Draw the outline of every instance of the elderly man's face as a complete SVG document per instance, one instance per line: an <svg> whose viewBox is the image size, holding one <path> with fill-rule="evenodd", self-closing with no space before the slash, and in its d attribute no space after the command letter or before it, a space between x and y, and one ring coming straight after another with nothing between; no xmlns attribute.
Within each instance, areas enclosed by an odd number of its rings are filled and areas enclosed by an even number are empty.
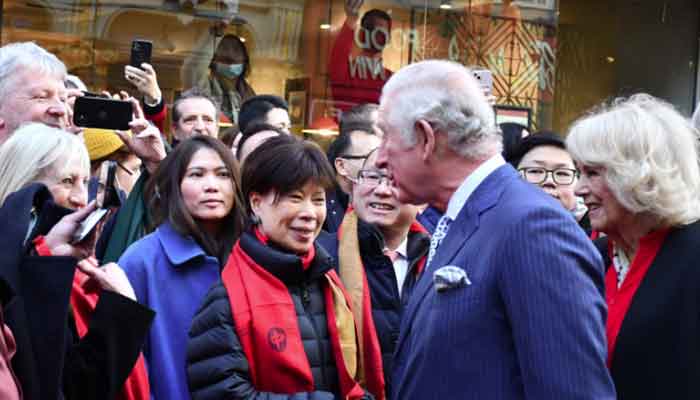
<svg viewBox="0 0 700 400"><path fill-rule="evenodd" d="M215 137L218 136L219 127L217 119L217 109L209 99L196 97L186 99L178 104L178 110L180 114L179 120L174 122L173 126L174 130L174 135L177 140L184 140L192 136L199 134Z"/></svg>
<svg viewBox="0 0 700 400"><path fill-rule="evenodd" d="M30 122L37 122L62 129L66 128L66 106L65 102L66 92L63 77L43 74L35 69L30 68L22 71L17 74L7 88L6 96L0 103L0 142L2 142L14 132L20 125Z"/></svg>
<svg viewBox="0 0 700 400"><path fill-rule="evenodd" d="M381 144L379 148L376 164L377 168L386 168L392 176L398 192L397 196L399 203L420 204L427 202L425 176L422 173L420 151L423 147L421 143L411 146L406 146L399 130L395 127L391 126L383 116L390 108L384 106L380 111L379 127L383 133Z"/></svg>

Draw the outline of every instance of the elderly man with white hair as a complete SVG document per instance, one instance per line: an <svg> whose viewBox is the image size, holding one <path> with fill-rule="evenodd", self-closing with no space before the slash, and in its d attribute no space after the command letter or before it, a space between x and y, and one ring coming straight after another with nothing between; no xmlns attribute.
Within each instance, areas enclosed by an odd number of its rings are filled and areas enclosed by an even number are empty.
<svg viewBox="0 0 700 400"><path fill-rule="evenodd" d="M444 214L434 231L425 274L417 284L404 314L394 362L394 399L615 399L615 391L606 366L605 320L606 308L603 292L603 267L600 256L569 213L543 192L520 178L517 172L501 158L501 135L495 126L493 112L468 68L447 61L426 61L407 66L394 75L383 88L380 109L380 127L385 131L376 166L388 168L397 186L399 201L416 204L429 203Z"/></svg>
<svg viewBox="0 0 700 400"><path fill-rule="evenodd" d="M63 129L67 126L66 95L66 89L64 81L67 75L65 65L54 55L32 42L11 43L0 48L0 116L0 143L4 142L20 125L29 122L37 122Z"/></svg>

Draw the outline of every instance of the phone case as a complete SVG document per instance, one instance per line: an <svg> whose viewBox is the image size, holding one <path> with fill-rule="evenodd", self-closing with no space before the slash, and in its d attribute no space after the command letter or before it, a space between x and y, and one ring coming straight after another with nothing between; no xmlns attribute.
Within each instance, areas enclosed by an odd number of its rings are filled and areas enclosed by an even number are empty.
<svg viewBox="0 0 700 400"><path fill-rule="evenodd" d="M132 106L130 102L106 98L88 97L82 96L76 98L73 117L75 126L105 129L122 130L129 130L129 124L133 118Z"/></svg>
<svg viewBox="0 0 700 400"><path fill-rule="evenodd" d="M151 64L152 46L152 42L144 40L133 40L131 47L131 52L130 65L140 69L142 63L146 63Z"/></svg>

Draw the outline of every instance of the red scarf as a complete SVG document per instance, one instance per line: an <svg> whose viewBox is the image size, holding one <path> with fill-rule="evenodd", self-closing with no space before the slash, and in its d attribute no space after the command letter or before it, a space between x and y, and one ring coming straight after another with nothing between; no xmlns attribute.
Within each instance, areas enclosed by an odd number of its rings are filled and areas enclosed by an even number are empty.
<svg viewBox="0 0 700 400"><path fill-rule="evenodd" d="M88 278L81 270L76 270L72 286L70 297L70 301L72 308L78 334L81 338L88 332L90 317L95 308L99 298L98 294L94 293L86 293L81 284ZM116 398L120 400L149 400L150 396L150 388L143 355L141 353L132 371L125 381L122 391Z"/></svg>
<svg viewBox="0 0 700 400"><path fill-rule="evenodd" d="M638 248L630 264L629 270L620 287L617 286L617 274L612 261L607 271L605 279L606 293L606 302L608 306L608 318L606 326L606 331L608 342L608 355L607 366L611 368L617 338L626 314L637 291L649 268L653 262L662 246L670 229L662 229L650 233L640 239ZM613 248L613 243L611 239L608 244L610 257L612 260Z"/></svg>
<svg viewBox="0 0 700 400"><path fill-rule="evenodd" d="M240 240L236 244L222 273L222 280L228 294L236 330L250 367L250 374L256 390L289 394L314 391L314 382L310 366L302 342L295 307L286 285L258 264L241 249ZM335 307L340 306L350 310L350 301L336 273L332 270L325 274L324 294L328 327L340 385L341 399L360 399L364 394L364 390L348 370L341 345L341 333L336 322ZM357 356L363 358L365 366L373 367L365 370L368 391L378 399L383 399L384 387L381 366L381 354L375 334L374 343L365 339L364 351ZM346 304L339 304L333 292L339 288ZM355 332L367 328L354 326Z"/></svg>

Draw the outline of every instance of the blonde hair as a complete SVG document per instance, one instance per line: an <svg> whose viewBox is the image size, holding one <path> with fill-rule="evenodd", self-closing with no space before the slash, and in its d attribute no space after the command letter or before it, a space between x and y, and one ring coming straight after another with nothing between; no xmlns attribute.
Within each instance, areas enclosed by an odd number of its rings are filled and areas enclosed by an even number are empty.
<svg viewBox="0 0 700 400"><path fill-rule="evenodd" d="M644 213L660 220L662 224L669 226L685 225L700 219L700 167L698 163L698 141L693 127L672 105L646 94L638 94L626 99L617 99L612 104L576 121L571 128L566 141L568 150L576 161L585 165L604 167L606 183L621 205L633 213Z"/></svg>
<svg viewBox="0 0 700 400"><path fill-rule="evenodd" d="M5 199L11 194L55 170L61 170L78 156L88 176L89 175L90 163L86 147L81 139L76 135L38 123L31 123L22 126L6 141L0 147L0 206L4 203Z"/></svg>

